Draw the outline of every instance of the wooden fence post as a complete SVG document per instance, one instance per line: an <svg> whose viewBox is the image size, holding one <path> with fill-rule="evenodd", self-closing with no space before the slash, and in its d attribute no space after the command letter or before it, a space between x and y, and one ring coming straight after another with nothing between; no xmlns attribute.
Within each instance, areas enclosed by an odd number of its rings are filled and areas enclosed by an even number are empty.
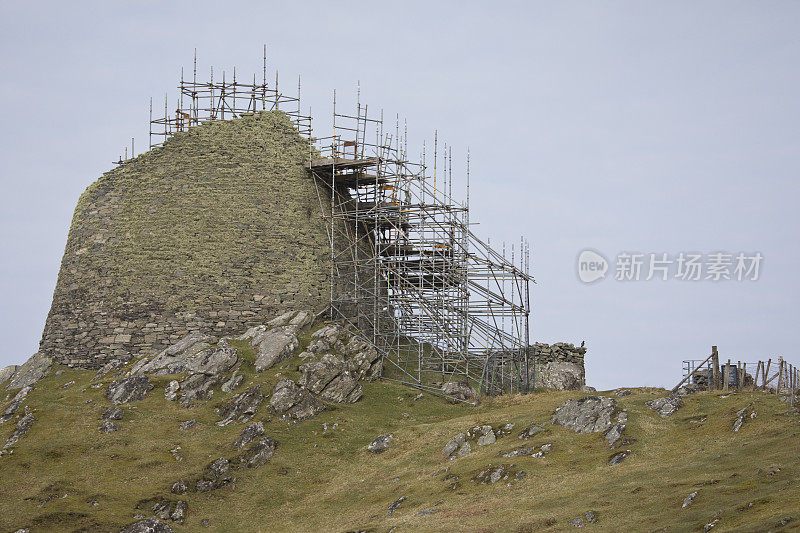
<svg viewBox="0 0 800 533"><path fill-rule="evenodd" d="M783 379L784 367L784 362L782 357L780 355L778 365L778 377L776 393L780 396L781 387Z"/></svg>
<svg viewBox="0 0 800 533"><path fill-rule="evenodd" d="M769 370L771 366L771 358L769 358L766 365L763 369L762 389L766 390L767 381Z"/></svg>
<svg viewBox="0 0 800 533"><path fill-rule="evenodd" d="M712 361L709 374L708 383L709 390L716 390L719 371L719 365L718 350L717 346L712 346Z"/></svg>
<svg viewBox="0 0 800 533"><path fill-rule="evenodd" d="M753 391L757 390L757 384L761 369L762 369L763 362L760 359L757 363L757 366L754 374Z"/></svg>

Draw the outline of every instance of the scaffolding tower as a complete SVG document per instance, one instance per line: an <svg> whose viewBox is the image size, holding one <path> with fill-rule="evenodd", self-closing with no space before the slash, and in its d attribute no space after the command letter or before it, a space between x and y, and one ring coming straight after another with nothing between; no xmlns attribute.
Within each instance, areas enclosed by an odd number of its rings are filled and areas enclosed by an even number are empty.
<svg viewBox="0 0 800 533"><path fill-rule="evenodd" d="M355 116L337 112L334 92L333 135L316 139L316 149L312 149L307 167L314 178L325 186L330 202L319 202L325 212L331 249L331 313L333 318L348 321L371 340L384 357L384 379L394 380L441 395L476 403L480 395L532 391L534 374L529 335L530 298L529 245L523 240L517 249L511 248L511 259L491 248L471 231L469 219L469 160L467 155L467 200L461 204L452 197L452 148L444 150L442 172L438 167L438 138L434 143L434 169L429 169L424 156L418 164L408 159L407 136L396 123L395 132L385 131L383 117L369 118L367 106L358 102ZM473 398L464 397L453 384L467 382L478 394Z"/></svg>

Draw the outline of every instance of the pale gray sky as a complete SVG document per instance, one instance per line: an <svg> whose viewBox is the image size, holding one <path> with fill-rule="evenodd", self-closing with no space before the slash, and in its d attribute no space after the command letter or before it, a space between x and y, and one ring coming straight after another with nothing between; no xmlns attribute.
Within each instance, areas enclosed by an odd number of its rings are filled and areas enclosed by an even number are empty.
<svg viewBox="0 0 800 533"><path fill-rule="evenodd" d="M716 343L723 358L753 360L781 354L800 364L794 342L798 311L800 248L797 244L800 142L800 2L765 2L403 2L380 6L375 2L5 2L0 5L0 123L0 221L1 365L24 362L37 348L52 295L73 209L82 190L109 168L134 135L138 152L146 146L149 98L172 94L182 66L190 70L195 46L200 70L260 72L262 44L268 44L270 68L278 67L282 86L303 79L303 96L321 126L329 121L332 89L343 102L354 99L357 80L361 82L363 102L408 119L410 146L418 146L436 130L454 148L455 170L463 170L466 148L472 152L472 218L480 235L516 243L521 233L531 240L535 285L533 335L537 341L586 341L588 382L600 388L628 385L670 385L679 379L681 359L704 357ZM576 276L576 256L588 246L613 259L619 252L761 252L764 258L758 282L602 281L586 286Z"/></svg>

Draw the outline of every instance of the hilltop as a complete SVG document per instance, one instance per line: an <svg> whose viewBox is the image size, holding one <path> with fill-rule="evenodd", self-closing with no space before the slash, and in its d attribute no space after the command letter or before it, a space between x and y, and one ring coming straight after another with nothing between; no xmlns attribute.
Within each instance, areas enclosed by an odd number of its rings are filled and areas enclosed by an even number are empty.
<svg viewBox="0 0 800 533"><path fill-rule="evenodd" d="M354 361L370 361L368 348L341 331L330 337L327 323L316 322L293 329L298 343L266 364L263 345L253 343L266 329L252 329L238 338L194 340L206 346L176 367L162 367L155 358L116 363L100 372L57 365L26 394L0 428L1 445L21 426L29 427L0 457L0 531L115 531L158 514L173 531L561 531L581 527L598 531L701 531L705 528L728 531L787 531L800 526L799 416L776 396L759 392L687 394L664 418L646 403L669 395L662 389L635 388L596 392L538 390L534 393L482 398L477 408L390 382L371 379L369 362L357 369ZM605 402L614 406L592 421L604 431L581 433L554 423L553 413L568 400L594 398L570 407ZM336 358L346 365L328 376L341 385L353 370L346 389L309 383L309 362L316 373ZM305 394L325 409L298 414L281 403L288 380L298 384L292 405L303 405ZM119 382L131 377L142 380L136 388L120 389ZM11 391L0 405L7 413L17 391ZM258 389L264 397L256 403L245 393ZM608 436L608 425L622 426L621 435ZM153 373L138 372L150 361ZM170 365L179 359L165 355Z"/></svg>

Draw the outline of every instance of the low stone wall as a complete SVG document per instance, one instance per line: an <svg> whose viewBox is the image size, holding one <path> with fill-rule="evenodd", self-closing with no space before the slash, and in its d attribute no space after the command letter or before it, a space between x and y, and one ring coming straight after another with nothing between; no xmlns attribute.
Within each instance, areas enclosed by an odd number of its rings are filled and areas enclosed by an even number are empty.
<svg viewBox="0 0 800 533"><path fill-rule="evenodd" d="M534 383L536 388L548 388L558 390L579 390L586 384L585 377L584 356L586 352L586 347L576 347L572 344L560 342L550 345L543 343L536 343L531 346L534 355L535 367Z"/></svg>

